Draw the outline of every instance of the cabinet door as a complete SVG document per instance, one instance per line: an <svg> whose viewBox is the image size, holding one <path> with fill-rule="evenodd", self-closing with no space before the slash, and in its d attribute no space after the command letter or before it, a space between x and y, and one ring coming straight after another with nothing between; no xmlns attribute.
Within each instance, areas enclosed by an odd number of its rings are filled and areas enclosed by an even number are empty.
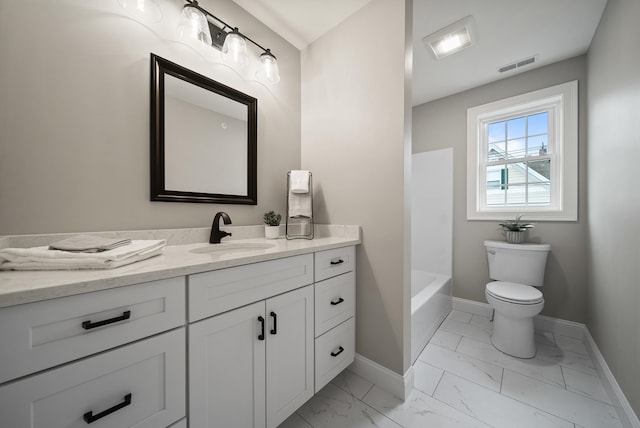
<svg viewBox="0 0 640 428"><path fill-rule="evenodd" d="M267 428L276 427L310 398L314 392L314 385L313 360L314 356L313 301L313 286L309 286L266 300L266 306L268 323L267 334L267 395L266 399L267 407Z"/></svg>
<svg viewBox="0 0 640 428"><path fill-rule="evenodd" d="M265 340L260 338L263 329L261 319L265 318L265 303L262 301L189 325L189 374L190 384L189 409L189 426L198 428L223 427L264 428L265 420Z"/></svg>

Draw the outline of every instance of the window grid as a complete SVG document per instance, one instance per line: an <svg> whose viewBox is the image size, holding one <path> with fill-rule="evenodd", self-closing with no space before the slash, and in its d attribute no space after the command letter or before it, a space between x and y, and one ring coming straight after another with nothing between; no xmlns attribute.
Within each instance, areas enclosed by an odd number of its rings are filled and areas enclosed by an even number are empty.
<svg viewBox="0 0 640 428"><path fill-rule="evenodd" d="M551 155L553 147L550 131L550 123L552 119L552 109L544 109L510 116L489 122L484 124L483 145L486 149L486 154L483 154L484 162L482 168L486 170L493 166L500 166L500 189L502 193L502 201L498 202L496 197L490 199L490 192L495 189L490 180L486 180L485 195L485 202L488 207L512 207L551 206L551 175L545 176L531 167L531 163L549 161L549 173L552 166ZM513 165L517 168L518 164L522 164L524 171L524 182L514 183L509 181L509 166ZM549 196L543 196L543 200L534 201L530 194L531 187L540 184L549 191ZM530 128L531 118L537 118L544 117L544 125L541 132L530 134ZM524 128L521 134L510 135L509 124L523 120ZM492 140L492 133L488 130L497 124L502 128L500 138ZM518 193L524 193L522 202L510 202L510 196L517 198ZM531 175L541 175L547 180L530 181ZM539 139L542 143L537 147L529 142ZM532 148L537 149L538 154L529 155ZM492 151L498 154L498 159L492 160ZM510 146L515 148L519 144L521 148L510 150ZM501 142L504 150L500 153Z"/></svg>
<svg viewBox="0 0 640 428"><path fill-rule="evenodd" d="M500 220L524 213L531 220L576 221L578 209L578 81L573 81L472 107L467 110L467 220ZM541 118L534 115L547 111L548 130L547 140L539 127ZM494 124L504 122L497 138L495 129L489 130L489 124ZM514 127L508 131L504 128L509 120ZM505 153L517 156L508 159ZM505 170L506 177L501 177L501 170ZM497 151L491 152L490 143L492 148L499 147ZM522 117L529 117L528 121L523 121ZM521 189L518 197L516 189ZM541 196L546 190L546 198ZM498 194L498 203L494 200Z"/></svg>

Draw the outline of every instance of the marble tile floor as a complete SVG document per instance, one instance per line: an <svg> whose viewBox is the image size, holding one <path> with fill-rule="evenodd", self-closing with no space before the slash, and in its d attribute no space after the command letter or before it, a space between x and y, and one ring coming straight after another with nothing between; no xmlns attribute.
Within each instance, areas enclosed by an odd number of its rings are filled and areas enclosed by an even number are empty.
<svg viewBox="0 0 640 428"><path fill-rule="evenodd" d="M488 318L454 310L441 325L414 365L415 387L405 403L348 370L344 371L282 424L278 428L362 428L366 427L401 428L470 428L474 427L515 428L625 428L612 399L609 395L583 342L574 338L546 333L536 333L537 353L533 359L518 359L499 352L490 343L491 322Z"/></svg>

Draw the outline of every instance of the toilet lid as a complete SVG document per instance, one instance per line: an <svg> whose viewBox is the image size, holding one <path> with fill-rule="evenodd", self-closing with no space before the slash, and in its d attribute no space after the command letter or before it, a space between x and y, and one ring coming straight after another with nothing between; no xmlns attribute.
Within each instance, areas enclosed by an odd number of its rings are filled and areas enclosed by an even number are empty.
<svg viewBox="0 0 640 428"><path fill-rule="evenodd" d="M498 281L487 283L486 288L487 293L498 299L509 302L524 304L535 304L543 301L543 295L538 289L531 286L522 284Z"/></svg>

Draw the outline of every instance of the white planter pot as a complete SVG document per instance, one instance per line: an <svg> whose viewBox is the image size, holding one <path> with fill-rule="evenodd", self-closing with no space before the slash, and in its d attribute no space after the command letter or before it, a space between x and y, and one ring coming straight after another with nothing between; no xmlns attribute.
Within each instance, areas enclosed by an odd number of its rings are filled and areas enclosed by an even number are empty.
<svg viewBox="0 0 640 428"><path fill-rule="evenodd" d="M519 244L523 242L526 231L505 231L507 241L510 243L515 244Z"/></svg>
<svg viewBox="0 0 640 428"><path fill-rule="evenodd" d="M267 226L269 225L265 226L265 238L270 239L275 239L279 237L280 233L280 227L278 226Z"/></svg>

